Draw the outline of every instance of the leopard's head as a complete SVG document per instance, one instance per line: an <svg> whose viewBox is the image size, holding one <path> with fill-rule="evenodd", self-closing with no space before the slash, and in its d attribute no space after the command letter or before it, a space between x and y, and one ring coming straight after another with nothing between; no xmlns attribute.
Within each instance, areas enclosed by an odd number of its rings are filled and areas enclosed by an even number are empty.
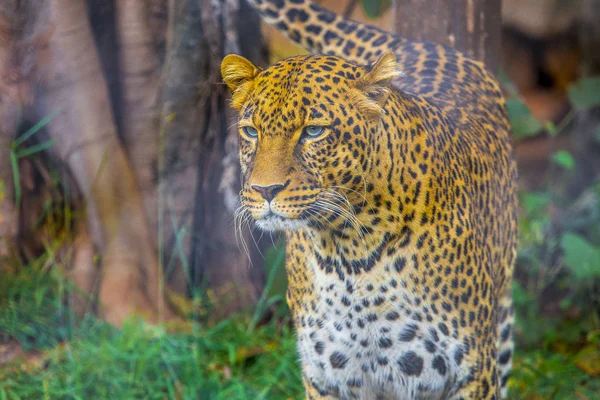
<svg viewBox="0 0 600 400"><path fill-rule="evenodd" d="M250 213L260 228L267 230L292 230L308 226L325 227L351 219L355 207L363 201L368 184L368 177L375 163L376 142L374 138L379 133L384 104L390 93L389 87L391 79L397 75L394 53L386 53L370 66L362 67L333 56L298 56L284 60L262 71L240 55L227 55L222 62L221 69L224 80L232 91L232 104L239 112L238 126L239 130L241 171L243 179L241 197L242 209Z"/></svg>

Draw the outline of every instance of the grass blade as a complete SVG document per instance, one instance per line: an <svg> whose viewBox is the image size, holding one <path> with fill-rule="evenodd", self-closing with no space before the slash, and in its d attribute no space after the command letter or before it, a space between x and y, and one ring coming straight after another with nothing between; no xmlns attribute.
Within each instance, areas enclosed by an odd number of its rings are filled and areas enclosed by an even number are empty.
<svg viewBox="0 0 600 400"><path fill-rule="evenodd" d="M22 135L13 141L13 149L19 146L36 133L53 119L63 110L61 106L54 111L43 118L38 122L30 128Z"/></svg>

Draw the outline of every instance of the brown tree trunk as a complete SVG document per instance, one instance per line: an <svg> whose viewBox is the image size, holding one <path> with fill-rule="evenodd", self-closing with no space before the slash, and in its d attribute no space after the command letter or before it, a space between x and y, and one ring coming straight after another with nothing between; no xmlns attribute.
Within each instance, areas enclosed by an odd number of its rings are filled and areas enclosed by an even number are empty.
<svg viewBox="0 0 600 400"><path fill-rule="evenodd" d="M18 216L15 204L13 173L11 162L11 146L17 132L22 105L29 101L29 87L27 83L28 73L31 69L24 65L30 61L26 56L28 48L35 43L35 32L25 30L25 17L18 12L19 3L15 0L7 0L0 4L0 272L2 269L2 265L10 259L14 259L17 253Z"/></svg>
<svg viewBox="0 0 600 400"><path fill-rule="evenodd" d="M119 326L126 317L138 312L155 322L169 315L162 296L162 281L154 247L144 212L137 184L129 161L117 137L117 130L112 113L109 96L87 17L87 8L84 0L49 0L46 4L46 11L54 27L49 50L51 57L45 71L45 90L41 97L44 115L55 111L56 106L63 109L47 126L51 136L57 140L54 152L69 166L86 201L87 219L95 245L102 255L100 275L101 279L99 293L100 315L110 322Z"/></svg>
<svg viewBox="0 0 600 400"><path fill-rule="evenodd" d="M402 36L413 39L434 42L455 48L478 60L483 61L490 70L498 72L500 56L501 24L501 0L454 0L450 1L428 0L396 0L396 32Z"/></svg>
<svg viewBox="0 0 600 400"><path fill-rule="evenodd" d="M118 47L120 90L122 97L121 137L135 173L143 198L146 214L149 220L151 232L157 232L157 217L158 209L157 202L156 165L158 146L158 110L159 64L150 27L150 20L148 16L147 1L141 0L116 0L116 32Z"/></svg>
<svg viewBox="0 0 600 400"><path fill-rule="evenodd" d="M263 283L262 268L249 268L254 252L237 245L233 220L239 186L237 135L227 102L227 93L219 75L220 60L228 52L241 52L258 64L264 64L267 58L257 45L258 19L240 8L239 0L170 0L154 1L130 0L106 2L79 0L47 0L43 2L8 0L0 5L0 13L8 10L9 18L0 18L0 174L3 190L0 194L0 256L15 246L7 243L16 234L16 211L12 208L10 146L16 132L18 103L26 105L34 123L51 113L57 113L44 129L56 142L49 152L68 167L84 200L84 219L76 227L77 236L70 245L71 276L84 291L98 294L99 315L118 326L129 316L138 312L155 322L171 316L163 283L164 265L176 288L183 292L207 282L219 316L247 307L257 300ZM87 310L80 298L74 298L74 308ZM100 27L91 27L89 21L110 21ZM29 46L47 38L43 46ZM170 18L163 25L164 12ZM9 29L1 23L9 19ZM165 40L166 50L160 50Z"/></svg>
<svg viewBox="0 0 600 400"><path fill-rule="evenodd" d="M250 254L236 242L233 221L233 213L237 200L239 168L236 132L226 99L227 91L220 81L220 61L227 52L241 52L260 64L266 63L266 56L247 50L261 47L256 45L260 22L254 17L242 16L238 0L207 1L183 0L170 2L170 19L166 59L162 80L161 143L159 147L160 207L162 237L166 238L165 264L169 272L173 267L173 259L177 269L171 280L180 288L186 284L196 288L201 284L207 284L218 303L215 309L217 316L240 310L255 303L262 288L262 268L250 268L249 258L257 252L250 250ZM183 228L187 228L188 235L178 235ZM253 41L253 46L244 46L243 41ZM244 233L246 243L250 241L248 233Z"/></svg>
<svg viewBox="0 0 600 400"><path fill-rule="evenodd" d="M18 219L14 202L14 188L10 155L10 151L11 143L15 136L17 123L18 102L5 93L0 93L0 272L2 269L2 264L9 261L15 253L16 248L17 223ZM0 61L2 56L0 53Z"/></svg>
<svg viewBox="0 0 600 400"><path fill-rule="evenodd" d="M578 112L572 129L574 146L573 155L576 162L576 175L570 179L568 187L568 198L575 198L584 190L600 177L600 144L597 133L600 126L600 106ZM600 75L600 55L598 50L600 46L600 27L598 23L600 19L600 2L593 0L583 0L581 8L579 34L582 50L582 72L584 77L596 76Z"/></svg>

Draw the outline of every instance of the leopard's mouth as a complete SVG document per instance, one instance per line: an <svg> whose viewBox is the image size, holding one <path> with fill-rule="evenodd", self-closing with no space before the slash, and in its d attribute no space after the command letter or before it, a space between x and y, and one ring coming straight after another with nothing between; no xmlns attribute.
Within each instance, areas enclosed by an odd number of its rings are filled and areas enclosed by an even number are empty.
<svg viewBox="0 0 600 400"><path fill-rule="evenodd" d="M304 228L308 226L308 221L305 219L289 218L281 216L270 211L268 214L262 217L256 221L256 226L265 231L295 231Z"/></svg>

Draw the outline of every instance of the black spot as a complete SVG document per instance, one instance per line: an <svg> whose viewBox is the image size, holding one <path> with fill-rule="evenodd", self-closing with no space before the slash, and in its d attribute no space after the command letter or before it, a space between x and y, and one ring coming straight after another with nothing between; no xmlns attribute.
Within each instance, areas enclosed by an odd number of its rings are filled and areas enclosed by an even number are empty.
<svg viewBox="0 0 600 400"><path fill-rule="evenodd" d="M408 342L414 339L416 335L416 332L418 328L417 325L413 324L408 324L410 325L406 325L402 331L399 336L399 340L401 341Z"/></svg>
<svg viewBox="0 0 600 400"><path fill-rule="evenodd" d="M378 346L381 348L389 348L391 347L393 343L391 339L385 337L381 337L378 342Z"/></svg>
<svg viewBox="0 0 600 400"><path fill-rule="evenodd" d="M462 361L463 357L463 352L461 348L457 348L454 354L454 359L457 365L460 365Z"/></svg>
<svg viewBox="0 0 600 400"><path fill-rule="evenodd" d="M312 24L310 24L303 28L307 31L305 32L316 34L314 35L318 35L321 33L322 29L322 27L318 25Z"/></svg>
<svg viewBox="0 0 600 400"><path fill-rule="evenodd" d="M443 334L447 336L449 333L448 327L442 322L441 321L438 325L438 327Z"/></svg>
<svg viewBox="0 0 600 400"><path fill-rule="evenodd" d="M294 21L298 20L301 22L307 22L309 18L309 14L305 11L301 9L298 9L292 8L287 11L287 19L291 22L296 22Z"/></svg>
<svg viewBox="0 0 600 400"><path fill-rule="evenodd" d="M512 353L510 349L508 349L501 352L498 358L498 362L502 365L504 365L508 363L510 361Z"/></svg>
<svg viewBox="0 0 600 400"><path fill-rule="evenodd" d="M510 336L511 332L511 328L512 328L511 324L508 324L502 329L501 334L501 341L504 342L508 340Z"/></svg>
<svg viewBox="0 0 600 400"><path fill-rule="evenodd" d="M430 353L435 353L436 349L437 349L435 344L431 341L429 340L427 340L424 342L426 350Z"/></svg>
<svg viewBox="0 0 600 400"><path fill-rule="evenodd" d="M385 317L387 320L392 321L393 321L399 318L399 313L395 311L390 311L392 312L387 313Z"/></svg>
<svg viewBox="0 0 600 400"><path fill-rule="evenodd" d="M437 355L434 359L432 363L432 367L437 371L438 371L440 375L445 375L446 373L446 365L445 361L442 356Z"/></svg>
<svg viewBox="0 0 600 400"><path fill-rule="evenodd" d="M397 272L401 272L404 268L406 264L406 258L402 257L399 257L394 263L394 267L396 271Z"/></svg>
<svg viewBox="0 0 600 400"><path fill-rule="evenodd" d="M314 347L317 354L322 355L324 350L324 343L319 341L317 342L316 342Z"/></svg>
<svg viewBox="0 0 600 400"><path fill-rule="evenodd" d="M402 372L410 376L418 376L421 374L423 367L423 359L417 355L414 351L408 351L399 358L397 362Z"/></svg>
<svg viewBox="0 0 600 400"><path fill-rule="evenodd" d="M329 45L331 41L339 38L339 37L336 32L330 31L326 31L324 37L324 41L326 45Z"/></svg>
<svg viewBox="0 0 600 400"><path fill-rule="evenodd" d="M490 390L490 386L487 379L485 377L482 381L482 398L487 398L487 397L489 394Z"/></svg>
<svg viewBox="0 0 600 400"><path fill-rule="evenodd" d="M335 20L336 14L327 10L325 10L320 14L318 16L318 20L328 23L332 23Z"/></svg>
<svg viewBox="0 0 600 400"><path fill-rule="evenodd" d="M372 46L379 46L384 44L387 40L387 35L382 35L372 43Z"/></svg>
<svg viewBox="0 0 600 400"><path fill-rule="evenodd" d="M347 356L344 354L340 352L336 351L336 352L332 353L330 357L330 361L332 368L337 369L344 369L349 360Z"/></svg>
<svg viewBox="0 0 600 400"><path fill-rule="evenodd" d="M382 366L384 366L388 365L389 361L387 357L383 356L379 356L378 358L377 356L377 363Z"/></svg>
<svg viewBox="0 0 600 400"><path fill-rule="evenodd" d="M350 378L352 379L348 379L346 383L348 387L354 387L358 388L362 387L363 384L362 379L358 378Z"/></svg>

